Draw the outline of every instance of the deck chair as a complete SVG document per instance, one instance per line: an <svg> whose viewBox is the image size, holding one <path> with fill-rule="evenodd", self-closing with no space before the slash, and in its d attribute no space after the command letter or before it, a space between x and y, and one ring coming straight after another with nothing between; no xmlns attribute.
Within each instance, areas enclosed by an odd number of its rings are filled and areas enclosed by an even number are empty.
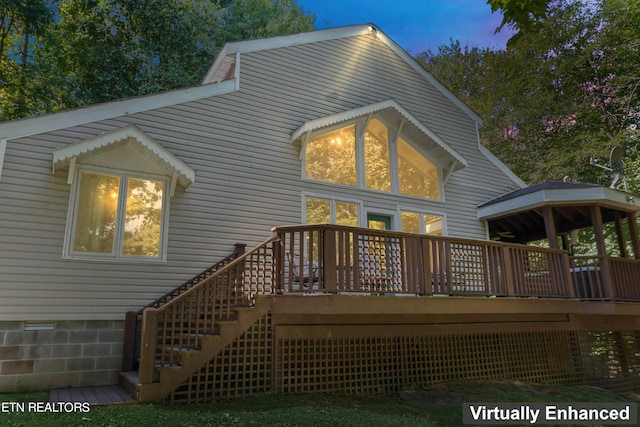
<svg viewBox="0 0 640 427"><path fill-rule="evenodd" d="M296 254L288 254L289 262L292 269L294 283L302 283L305 288L318 282L318 275L317 273L318 267L316 263L311 264L303 257Z"/></svg>

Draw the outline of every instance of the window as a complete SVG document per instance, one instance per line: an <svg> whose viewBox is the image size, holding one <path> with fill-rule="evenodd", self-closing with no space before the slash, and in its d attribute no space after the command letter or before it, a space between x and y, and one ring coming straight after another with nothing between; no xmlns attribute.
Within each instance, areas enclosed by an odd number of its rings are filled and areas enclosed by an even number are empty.
<svg viewBox="0 0 640 427"><path fill-rule="evenodd" d="M163 260L164 250L166 211L166 180L159 178L138 176L123 172L79 169L73 200L74 208L71 212L71 226L67 236L66 255L72 257L88 257L102 259L135 260Z"/></svg>
<svg viewBox="0 0 640 427"><path fill-rule="evenodd" d="M390 192L391 191L389 143L388 134L388 128L377 119L373 119L368 126L364 138L365 169L366 187L371 189Z"/></svg>
<svg viewBox="0 0 640 427"><path fill-rule="evenodd" d="M331 182L353 186L357 185L356 162L355 126L349 126L344 128L322 135L309 141L306 148L306 176L312 179Z"/></svg>
<svg viewBox="0 0 640 427"><path fill-rule="evenodd" d="M440 199L439 170L428 160L401 138L398 138L398 167L399 187L400 193L415 196L436 199Z"/></svg>
<svg viewBox="0 0 640 427"><path fill-rule="evenodd" d="M305 177L310 179L374 190L437 200L441 199L440 180L440 169L402 137L390 137L398 133L398 129L390 128L379 119L374 117L369 122L363 131L364 125L358 121L347 126L311 137L305 146L304 156L305 162Z"/></svg>
<svg viewBox="0 0 640 427"><path fill-rule="evenodd" d="M401 211L402 232L422 234L442 235L444 234L443 227L443 217L439 215L427 214L405 211Z"/></svg>
<svg viewBox="0 0 640 427"><path fill-rule="evenodd" d="M310 224L331 223L341 225L358 227L359 223L359 204L320 198L306 197L306 223Z"/></svg>

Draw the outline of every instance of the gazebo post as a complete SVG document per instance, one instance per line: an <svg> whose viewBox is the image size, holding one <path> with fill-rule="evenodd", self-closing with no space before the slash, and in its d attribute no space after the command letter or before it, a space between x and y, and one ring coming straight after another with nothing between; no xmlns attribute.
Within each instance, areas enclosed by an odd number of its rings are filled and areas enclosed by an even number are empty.
<svg viewBox="0 0 640 427"><path fill-rule="evenodd" d="M547 205L543 207L543 212L545 227L547 238L549 242L549 247L552 249L559 249L557 238L557 233L554 219L553 214L553 208Z"/></svg>
<svg viewBox="0 0 640 427"><path fill-rule="evenodd" d="M591 220L595 236L595 240L597 249L597 255L603 260L600 264L600 273L604 297L608 299L613 299L614 295L611 284L609 269L609 265L606 253L604 234L603 220L601 208L598 204L590 207L590 212Z"/></svg>
<svg viewBox="0 0 640 427"><path fill-rule="evenodd" d="M640 242L638 232L637 219L636 212L627 212L627 219L630 232L630 237L633 249L635 259L640 259Z"/></svg>
<svg viewBox="0 0 640 427"><path fill-rule="evenodd" d="M624 258L629 258L629 254L627 249L625 235L624 237L623 219L619 212L616 211L614 214L614 219L617 238L619 250L620 252L620 256Z"/></svg>

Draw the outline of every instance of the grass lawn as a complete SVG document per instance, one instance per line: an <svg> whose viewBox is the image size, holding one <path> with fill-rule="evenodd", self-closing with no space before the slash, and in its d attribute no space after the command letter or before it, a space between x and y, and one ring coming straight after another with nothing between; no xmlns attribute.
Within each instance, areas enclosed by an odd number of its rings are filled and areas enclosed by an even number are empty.
<svg viewBox="0 0 640 427"><path fill-rule="evenodd" d="M242 400L186 405L140 404L121 406L93 406L88 413L72 413L0 412L0 426L61 426L65 427L82 426L158 426L301 426L305 427L324 426L462 426L462 402L613 402L630 399L637 402L640 396L634 395L624 398L595 387L538 385L505 381L501 382L466 382L447 384L423 390L407 390L392 396L366 396L319 394L280 395L270 394L256 396ZM47 399L47 393L16 395L0 395L0 402L16 402Z"/></svg>

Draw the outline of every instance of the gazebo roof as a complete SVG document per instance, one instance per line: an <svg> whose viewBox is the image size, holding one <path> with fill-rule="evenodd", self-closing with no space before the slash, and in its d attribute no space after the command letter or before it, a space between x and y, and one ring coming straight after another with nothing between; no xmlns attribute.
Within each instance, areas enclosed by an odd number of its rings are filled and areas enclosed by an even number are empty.
<svg viewBox="0 0 640 427"><path fill-rule="evenodd" d="M499 236L501 240L523 243L544 238L546 237L544 210L551 207L556 231L561 233L592 226L591 207L599 205L604 223L638 212L640 208L640 197L626 192L593 184L548 181L541 184L510 192L481 204L478 208L478 217L488 221L491 236Z"/></svg>

